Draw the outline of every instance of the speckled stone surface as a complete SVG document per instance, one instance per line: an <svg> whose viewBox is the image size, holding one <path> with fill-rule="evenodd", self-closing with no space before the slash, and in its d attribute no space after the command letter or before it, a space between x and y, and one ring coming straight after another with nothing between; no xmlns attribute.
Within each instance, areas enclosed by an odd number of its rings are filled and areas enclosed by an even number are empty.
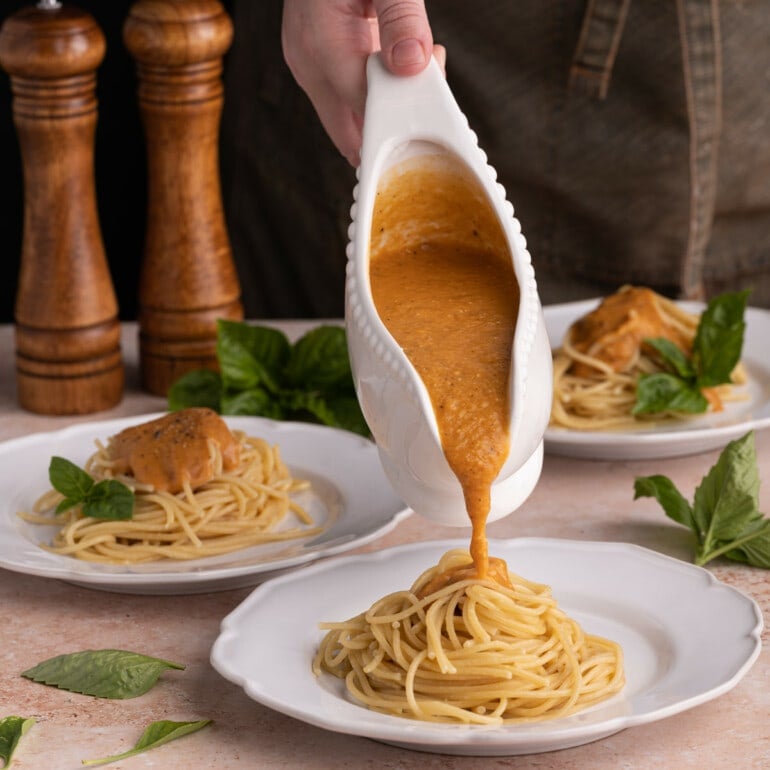
<svg viewBox="0 0 770 770"><path fill-rule="evenodd" d="M36 725L26 734L13 762L14 770L76 770L84 760L130 749L148 723L158 719L191 720L211 717L215 723L199 732L142 755L108 766L116 768L160 768L164 770L292 768L389 768L393 770L463 770L467 768L512 768L618 770L648 768L757 770L770 767L770 652L767 648L769 630L764 631L765 649L744 679L726 695L680 714L573 749L527 756L479 758L420 753L326 731L303 724L256 703L214 671L208 658L222 618L248 595L250 588L186 597L112 594L0 569L0 717L15 714L36 718ZM666 472L688 496L718 455L712 452L673 460L617 463L546 457L542 478L530 499L514 514L489 526L489 537L546 536L572 539L632 542L687 561L691 558L688 533L667 519L653 500L632 501L632 480L638 475ZM130 649L187 664L186 671L168 671L147 695L128 701L99 700L35 684L18 673L51 656L77 650L109 647ZM136 327L126 325L123 342L129 387L121 404L109 412L82 418L52 418L24 413L17 407L14 386L12 328L0 328L0 440L80 422L162 410L164 400L139 393L136 366ZM770 572L721 561L710 568L716 577L754 597L767 619L770 608ZM444 528L414 515L363 551L412 541L467 536L467 530ZM762 509L770 514L770 430L757 435ZM290 334L304 327L288 324Z"/></svg>

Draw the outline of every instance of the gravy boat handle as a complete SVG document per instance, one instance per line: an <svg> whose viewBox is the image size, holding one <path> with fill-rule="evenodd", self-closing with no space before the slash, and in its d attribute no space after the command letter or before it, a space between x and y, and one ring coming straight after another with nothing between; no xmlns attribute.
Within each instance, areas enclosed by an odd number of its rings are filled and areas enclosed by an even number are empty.
<svg viewBox="0 0 770 770"><path fill-rule="evenodd" d="M480 153L484 163L487 159L478 146L476 136L469 127L467 119L457 104L440 67L434 57L422 72L410 77L396 76L386 69L378 52L370 56L367 63L368 91L360 166L378 176L377 159L385 159L396 146L406 141L417 139L453 147L461 156L465 152Z"/></svg>

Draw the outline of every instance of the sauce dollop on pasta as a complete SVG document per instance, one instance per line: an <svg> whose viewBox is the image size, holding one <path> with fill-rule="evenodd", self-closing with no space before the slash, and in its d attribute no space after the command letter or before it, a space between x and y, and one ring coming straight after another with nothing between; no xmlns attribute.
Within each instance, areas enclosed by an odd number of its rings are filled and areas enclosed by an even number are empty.
<svg viewBox="0 0 770 770"><path fill-rule="evenodd" d="M575 322L570 329L571 342L576 350L604 362L615 372L626 371L638 358L645 338L667 338L685 352L690 352L692 338L677 323L673 323L658 295L649 288L643 287L625 286L616 293L604 298L598 307ZM597 370L584 362L574 361L569 372L583 376L596 375Z"/></svg>
<svg viewBox="0 0 770 770"><path fill-rule="evenodd" d="M126 429L110 438L106 452L113 463L115 473L131 475L137 482L150 485L159 491L174 493L181 492L186 481L193 490L208 482L221 470L233 470L240 463L240 445L222 419L213 410L206 408L188 408ZM221 454L222 469L216 467L217 459ZM212 442L218 446L220 453L212 452Z"/></svg>

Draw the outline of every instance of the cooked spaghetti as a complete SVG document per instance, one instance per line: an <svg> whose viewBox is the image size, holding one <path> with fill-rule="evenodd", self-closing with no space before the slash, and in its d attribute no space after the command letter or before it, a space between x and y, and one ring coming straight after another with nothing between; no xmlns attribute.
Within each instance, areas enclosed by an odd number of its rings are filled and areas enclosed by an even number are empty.
<svg viewBox="0 0 770 770"><path fill-rule="evenodd" d="M63 496L53 488L36 501L32 512L19 512L24 520L35 524L59 526L48 550L85 560L113 564L132 564L163 559L184 560L217 555L259 544L311 535L320 531L302 506L292 499L292 494L309 487L308 483L293 478L281 458L279 448L239 431L227 432L233 442L226 447L209 435L201 437L206 455L183 469L178 484L181 488L174 492L176 482L156 480L155 484L143 482L133 473L141 467L134 456L132 466L115 450L117 435L105 446L97 442L97 450L86 462L85 469L95 481L115 478L133 490L135 498L132 518L127 520L106 520L84 516L80 504L57 514L56 509ZM299 525L277 530L289 513L296 517ZM148 436L158 437L157 420L140 427L149 428ZM224 460L228 449L230 462ZM160 447L160 455L169 450ZM189 450L189 440L182 448Z"/></svg>
<svg viewBox="0 0 770 770"><path fill-rule="evenodd" d="M605 299L596 309L576 321L567 331L561 347L553 352L553 397L551 425L577 430L629 429L662 421L691 419L694 414L674 411L636 415L632 413L637 397L637 383L640 375L665 371L653 349L644 343L644 339L660 337L670 340L685 353L690 354L700 315L688 312L674 302L646 288L625 286ZM747 381L743 366L739 363L732 374L732 383L702 389L712 411L721 411L724 402L742 398L732 387Z"/></svg>
<svg viewBox="0 0 770 770"><path fill-rule="evenodd" d="M522 722L565 716L612 696L624 686L622 651L617 643L588 634L559 608L548 587L508 574L503 561L495 560L498 579L452 578L473 563L467 551L457 550L447 552L436 566L423 573L409 591L395 592L374 603L370 609L345 622L322 624L327 631L312 665L317 675L323 670L345 679L347 690L357 701L376 711L427 721L491 724ZM505 571L507 586L498 582L500 569Z"/></svg>

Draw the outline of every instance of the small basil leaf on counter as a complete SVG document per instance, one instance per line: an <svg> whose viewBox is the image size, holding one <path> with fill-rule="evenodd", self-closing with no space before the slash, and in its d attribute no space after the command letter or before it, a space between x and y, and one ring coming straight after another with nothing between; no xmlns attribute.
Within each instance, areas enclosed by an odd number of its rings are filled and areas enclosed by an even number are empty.
<svg viewBox="0 0 770 770"><path fill-rule="evenodd" d="M0 757L3 761L3 767L6 768L10 767L14 753L21 739L24 735L32 726L36 721L32 718L28 718L17 716L8 716L0 719Z"/></svg>
<svg viewBox="0 0 770 770"><path fill-rule="evenodd" d="M221 410L222 384L220 373L207 369L190 371L185 374L171 386L168 392L169 411L176 411L194 406L207 407L217 412Z"/></svg>
<svg viewBox="0 0 770 770"><path fill-rule="evenodd" d="M770 519L761 519L754 522L743 534L743 542L725 553L728 558L754 566L770 569Z"/></svg>
<svg viewBox="0 0 770 770"><path fill-rule="evenodd" d="M740 438L729 442L697 488L688 520L687 503L670 480L663 476L638 477L635 481L635 497L656 497L670 518L689 527L695 535L698 544L694 560L696 564L703 565L720 556L758 567L770 568L770 521L759 510L759 480L753 431Z"/></svg>
<svg viewBox="0 0 770 770"><path fill-rule="evenodd" d="M53 487L67 499L76 504L84 499L94 484L92 477L85 471L70 461L54 455L51 459L49 466L49 479Z"/></svg>
<svg viewBox="0 0 770 770"><path fill-rule="evenodd" d="M128 651L115 649L103 649L64 654L51 658L25 671L21 675L36 682L87 695L108 699L128 699L142 695L151 689L165 669L185 669L184 665Z"/></svg>
<svg viewBox="0 0 770 770"><path fill-rule="evenodd" d="M634 499L642 497L655 497L669 517L675 521L694 530L694 524L692 507L668 477L661 475L654 475L646 477L639 477L635 479L634 490L635 490Z"/></svg>
<svg viewBox="0 0 770 770"><path fill-rule="evenodd" d="M82 760L82 765L91 766L105 764L131 757L162 745L188 734L198 731L213 721L209 719L195 721L179 722L165 720L154 722L149 725L133 748L125 752L104 758L89 760Z"/></svg>
<svg viewBox="0 0 770 770"><path fill-rule="evenodd" d="M740 439L729 443L721 453L716 463L709 471L695 491L693 506L694 518L704 532L704 546L709 548L712 542L736 539L744 528L758 518L762 518L758 508L759 500L759 480L753 432Z"/></svg>
<svg viewBox="0 0 770 770"><path fill-rule="evenodd" d="M134 493L124 484L114 479L106 479L97 483L92 487L83 503L82 511L84 515L89 517L108 520L127 520L132 518L134 503Z"/></svg>

